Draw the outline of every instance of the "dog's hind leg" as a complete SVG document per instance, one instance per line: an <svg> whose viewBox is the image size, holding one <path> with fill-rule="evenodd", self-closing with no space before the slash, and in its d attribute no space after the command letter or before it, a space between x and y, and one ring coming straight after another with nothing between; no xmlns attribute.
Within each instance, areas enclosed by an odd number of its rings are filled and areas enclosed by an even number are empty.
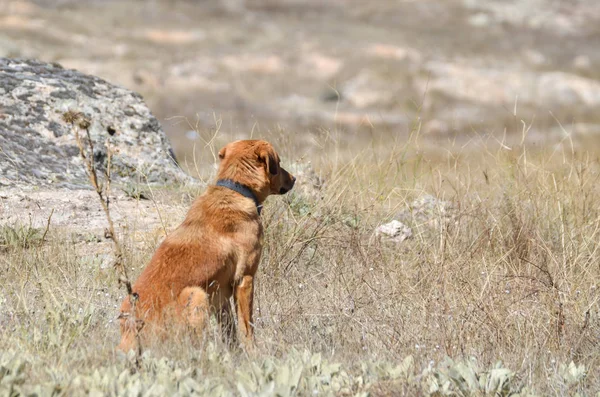
<svg viewBox="0 0 600 397"><path fill-rule="evenodd" d="M202 330L208 315L209 305L209 298L207 293L200 287L188 287L183 289L178 298L178 302L183 321L189 326L196 331Z"/></svg>

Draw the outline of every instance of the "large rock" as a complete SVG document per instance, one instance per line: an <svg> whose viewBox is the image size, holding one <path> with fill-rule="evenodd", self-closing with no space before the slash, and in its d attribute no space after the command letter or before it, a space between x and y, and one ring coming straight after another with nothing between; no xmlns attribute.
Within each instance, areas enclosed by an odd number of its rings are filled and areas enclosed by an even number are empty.
<svg viewBox="0 0 600 397"><path fill-rule="evenodd" d="M185 181L190 179L176 164L168 141L159 123L145 104L140 95L128 90L111 84L99 78L63 68L58 64L27 60L0 58L0 185L51 185L59 187L75 188L87 186L88 182L76 143L73 128L65 119L66 112L80 112L91 122L89 129L94 144L94 159L100 171L105 167L107 154L106 141L108 137L116 151L112 163L114 181L159 184Z"/></svg>

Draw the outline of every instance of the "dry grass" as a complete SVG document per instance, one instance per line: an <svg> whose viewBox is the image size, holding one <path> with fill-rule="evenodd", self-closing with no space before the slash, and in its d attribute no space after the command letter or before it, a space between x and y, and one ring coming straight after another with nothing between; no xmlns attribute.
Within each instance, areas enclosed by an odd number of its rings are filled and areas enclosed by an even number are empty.
<svg viewBox="0 0 600 397"><path fill-rule="evenodd" d="M507 384L511 390L540 395L590 395L600 389L600 314L599 310L600 248L599 162L596 154L572 152L567 145L558 149L531 153L520 147L484 146L462 153L458 150L436 157L421 153L414 140L403 146L372 147L347 161L333 156L313 159L325 170L327 183L317 195L297 194L270 199L263 215L266 232L266 245L258 278L255 313L258 352L254 357L222 346L212 327L207 330L203 340L188 349L189 336L145 351L140 372L131 373L129 361L113 352L118 339L117 305L122 298L113 269L101 266L102 260L85 254L86 247L69 242L68 231L50 230L44 243L3 245L0 260L3 283L0 298L0 390L55 392L72 394L96 391L116 395L145 390L151 395L169 394L250 395L262 389L266 395L353 394L369 392L373 395L427 395L434 389L431 382L450 383L436 395L485 395L474 386L459 391L468 376L456 376L471 367L481 382L498 360L515 373ZM373 237L373 229L400 214L413 230L413 238L397 245ZM137 275L157 243L150 235L145 245L123 236L126 267ZM440 206L418 216L407 209L412 202L428 194L450 203L443 212ZM588 375L578 372L584 365Z"/></svg>

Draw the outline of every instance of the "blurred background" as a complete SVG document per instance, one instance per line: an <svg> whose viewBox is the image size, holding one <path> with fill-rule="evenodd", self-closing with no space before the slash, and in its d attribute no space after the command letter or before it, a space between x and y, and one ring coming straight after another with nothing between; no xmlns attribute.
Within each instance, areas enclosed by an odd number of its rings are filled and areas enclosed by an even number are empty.
<svg viewBox="0 0 600 397"><path fill-rule="evenodd" d="M259 0L1 0L0 5L0 56L36 58L92 74L141 93L169 136L180 162L187 163L204 155L207 141L218 145L233 138L266 137L295 157L305 157L332 144L349 154L368 144L383 147L417 133L424 151L465 149L477 139L509 145L514 141L549 147L568 138L576 147L595 145L600 135L600 4L595 0Z"/></svg>

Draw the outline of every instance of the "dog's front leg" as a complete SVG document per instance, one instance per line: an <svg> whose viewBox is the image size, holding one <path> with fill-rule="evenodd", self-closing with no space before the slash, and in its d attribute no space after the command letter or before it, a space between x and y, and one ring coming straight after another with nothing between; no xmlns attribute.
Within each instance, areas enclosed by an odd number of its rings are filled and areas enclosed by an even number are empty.
<svg viewBox="0 0 600 397"><path fill-rule="evenodd" d="M244 343L247 349L253 349L253 328L254 326L252 321L253 299L253 276L245 275L235 287L234 298L237 310L238 322L238 326L242 334Z"/></svg>

